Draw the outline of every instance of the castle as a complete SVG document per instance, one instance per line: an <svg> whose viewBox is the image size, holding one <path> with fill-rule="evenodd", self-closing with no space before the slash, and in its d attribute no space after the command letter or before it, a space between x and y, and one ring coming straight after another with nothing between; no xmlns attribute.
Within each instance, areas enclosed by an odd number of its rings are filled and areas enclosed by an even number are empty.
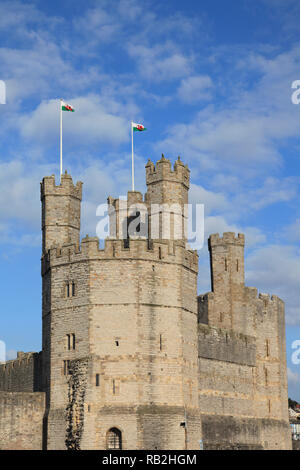
<svg viewBox="0 0 300 470"><path fill-rule="evenodd" d="M42 353L18 353L18 358L0 365L0 449L180 449L291 449L288 409L284 302L277 297L258 293L256 288L244 285L244 235L229 233L211 235L208 242L211 267L211 292L197 296L198 253L188 248L184 236L175 239L172 229L170 238L130 237L119 239L120 224L116 223L114 234L106 238L104 249L99 249L99 238L87 236L80 241L80 215L83 183L74 184L67 172L56 186L54 176L44 177L41 186L42 218ZM146 166L147 193L144 198L140 192L128 191L127 204L175 204L182 206L188 202L190 175L189 168L178 159L173 167L170 161L163 157L154 165L150 160ZM117 213L121 210L120 199L108 198Z"/></svg>

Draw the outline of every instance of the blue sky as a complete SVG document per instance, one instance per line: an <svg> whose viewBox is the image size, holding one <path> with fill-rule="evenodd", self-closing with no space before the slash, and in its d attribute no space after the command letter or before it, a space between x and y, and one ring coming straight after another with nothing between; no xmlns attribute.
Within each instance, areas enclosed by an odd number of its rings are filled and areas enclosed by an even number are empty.
<svg viewBox="0 0 300 470"><path fill-rule="evenodd" d="M112 2L101 0L30 1L0 0L0 80L6 81L7 105L0 105L0 274L1 295L0 338L7 343L8 357L13 357L16 350L41 350L40 214L39 185L42 176L59 172L59 126L58 99L62 97L76 108L76 113L64 113L64 168L84 182L82 234L94 235L97 222L95 211L98 204L105 202L107 195L125 194L130 187L130 120L143 123L149 131L136 135L136 189L144 191L144 166L148 158L156 161L162 153L174 161L179 154L191 169L192 183L190 194L191 201L205 203L205 236L216 232L233 231L246 233L246 284L258 287L260 291L278 295L286 301L287 351L290 396L300 401L300 366L291 363L292 341L300 338L299 285L300 273L300 219L299 196L300 166L300 106L291 103L291 83L300 78L299 2L292 0L219 0L153 1L119 0ZM210 290L207 247L200 251L199 293Z"/></svg>

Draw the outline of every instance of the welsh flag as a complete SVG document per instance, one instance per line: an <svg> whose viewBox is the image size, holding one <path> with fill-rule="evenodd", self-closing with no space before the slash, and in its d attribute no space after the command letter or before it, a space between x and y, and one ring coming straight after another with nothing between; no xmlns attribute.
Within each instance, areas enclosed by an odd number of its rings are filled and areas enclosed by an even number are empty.
<svg viewBox="0 0 300 470"><path fill-rule="evenodd" d="M75 111L75 110L72 106L68 104L63 101L61 101L62 111L76 112Z"/></svg>
<svg viewBox="0 0 300 470"><path fill-rule="evenodd" d="M143 131L148 130L141 124L139 124L132 122L133 131Z"/></svg>

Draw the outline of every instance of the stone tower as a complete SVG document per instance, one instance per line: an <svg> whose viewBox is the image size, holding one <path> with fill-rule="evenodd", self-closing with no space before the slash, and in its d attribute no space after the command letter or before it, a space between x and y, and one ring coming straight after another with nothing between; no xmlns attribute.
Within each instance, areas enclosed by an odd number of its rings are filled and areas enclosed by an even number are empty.
<svg viewBox="0 0 300 470"><path fill-rule="evenodd" d="M81 183L74 186L70 175L64 175L60 186L55 186L54 178L44 178L41 188L43 231L42 273L43 277L43 336L44 380L47 397L47 409L45 423L47 431L47 448L52 449L104 449L114 445L113 441L118 439L124 449L198 449L201 436L201 422L198 402L197 286L198 260L197 253L186 248L183 224L181 234L174 234L176 217L185 218L178 209L188 202L189 170L179 159L172 168L170 162L163 157L155 165L149 161L146 167L147 194L144 201L140 192L129 192L126 217L131 218L130 205L144 203L148 210L151 228L151 205L173 204L170 213L170 236L166 239L161 231L155 236L140 236L119 238L120 225L106 240L104 250L99 250L99 239L86 237L79 246ZM109 202L119 211L120 200L109 198Z"/></svg>
<svg viewBox="0 0 300 470"><path fill-rule="evenodd" d="M245 318L245 313L243 310L243 305L244 275L244 247L245 241L243 233L236 238L234 233L226 232L222 238L217 235L210 235L208 244L210 255L212 292L214 293L214 313L211 313L210 320L211 324L222 327L245 333L245 329L250 323L249 318Z"/></svg>
<svg viewBox="0 0 300 470"><path fill-rule="evenodd" d="M0 449L147 449L152 450L243 449L291 449L288 404L284 302L276 296L261 293L244 283L244 235L231 233L209 235L208 245L210 254L212 291L197 297L198 255L187 246L185 205L188 201L189 169L178 159L174 166L163 156L155 165L150 160L146 166L147 191L144 198L139 191L128 191L127 201L108 197L110 233L102 250L97 237L79 239L82 183L74 185L70 174L63 175L60 184L56 186L54 176L44 178L41 187L43 244L42 256L43 322L43 349L41 353L19 353L16 359L0 365Z"/></svg>
<svg viewBox="0 0 300 470"><path fill-rule="evenodd" d="M41 184L42 221L42 232L43 238L42 247L43 253L55 246L60 246L66 243L70 243L79 244L80 232L80 219L82 192L82 183L80 182L74 187L71 176L66 173L61 177L61 184L55 187L55 179L54 175L44 178Z"/></svg>

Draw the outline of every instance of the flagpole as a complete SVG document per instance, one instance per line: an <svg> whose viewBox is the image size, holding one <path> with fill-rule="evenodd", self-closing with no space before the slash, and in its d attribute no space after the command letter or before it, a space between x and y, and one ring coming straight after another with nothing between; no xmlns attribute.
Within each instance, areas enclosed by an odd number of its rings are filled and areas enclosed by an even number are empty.
<svg viewBox="0 0 300 470"><path fill-rule="evenodd" d="M131 129L132 145L132 191L134 191L134 159L133 142L133 121L131 121Z"/></svg>
<svg viewBox="0 0 300 470"><path fill-rule="evenodd" d="M63 171L62 153L62 99L60 99L60 182L61 184L61 179Z"/></svg>

